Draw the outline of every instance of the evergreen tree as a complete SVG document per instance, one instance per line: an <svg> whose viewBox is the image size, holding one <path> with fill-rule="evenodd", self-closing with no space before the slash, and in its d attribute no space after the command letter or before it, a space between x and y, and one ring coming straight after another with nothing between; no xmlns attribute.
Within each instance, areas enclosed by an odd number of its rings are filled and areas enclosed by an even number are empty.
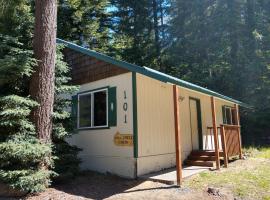
<svg viewBox="0 0 270 200"><path fill-rule="evenodd" d="M0 88L1 92L0 103L0 115L1 119L0 124L0 181L8 184L13 187L23 191L32 192L37 192L45 189L50 183L50 176L54 173L48 169L41 169L39 166L41 162L51 167L53 163L52 159L47 159L52 152L52 146L48 144L42 144L37 138L34 126L29 120L29 116L32 109L38 105L35 101L31 100L26 94L26 89L24 80L28 80L33 71L33 67L36 63L34 59L31 51L23 48L23 44L19 42L17 38L0 35L0 38L2 42L0 46Z"/></svg>
<svg viewBox="0 0 270 200"><path fill-rule="evenodd" d="M265 124L269 117L268 108L269 103L268 98L270 91L268 91L269 85L269 46L269 5L268 1L247 0L234 1L228 0L202 1L185 1L180 0L172 2L169 35L172 42L167 52L167 61L169 64L169 72L179 77L201 85L235 98L254 106L255 109L243 110L242 115L244 143L246 136L253 140L257 137L265 137L267 131L270 127ZM258 128L259 123L263 129Z"/></svg>
<svg viewBox="0 0 270 200"><path fill-rule="evenodd" d="M110 15L107 10L109 6L109 0L98 0L100 1L92 0L60 0L58 4L58 32L57 34L59 38L74 42L80 45L86 46L86 47L100 52L107 53L109 52L110 42L110 38L109 29L111 25L110 22Z"/></svg>
<svg viewBox="0 0 270 200"><path fill-rule="evenodd" d="M63 98L78 88L69 84L69 69L67 65L63 60L63 56L59 48L57 51L55 90L56 95L55 99L53 119L53 133L52 144L47 144L41 143L37 136L35 128L29 118L30 112L39 105L29 97L29 84L30 78L37 63L33 56L31 44L32 36L33 19L31 10L30 1L24 0L14 0L9 2L0 12L0 77L0 146L0 182L22 191L31 192L38 192L44 190L51 182L51 178L56 176L58 172L60 178L72 175L78 168L79 161L77 155L79 149L66 143L65 140L73 131L73 126L70 125L72 120L69 114L65 111L70 105L70 100ZM40 168L41 163L49 167L47 168ZM13 31L7 31L11 27ZM9 16L7 24L7 16Z"/></svg>
<svg viewBox="0 0 270 200"><path fill-rule="evenodd" d="M113 28L114 32L115 42L125 44L124 48L121 47L117 53L123 60L143 66L148 66L151 62L151 52L153 48L153 32L151 32L151 26L152 26L150 17L151 13L150 10L151 2L146 0L133 1L117 0L113 0L112 5L116 8L113 12L114 27ZM120 42L121 39L124 39L124 41ZM129 45L124 43L129 42Z"/></svg>
<svg viewBox="0 0 270 200"><path fill-rule="evenodd" d="M59 175L57 178L58 180L73 176L79 171L79 167L80 159L76 156L80 150L78 147L69 145L65 140L65 139L73 135L71 133L75 133L73 120L71 114L70 109L72 107L72 103L69 97L78 90L78 86L74 86L70 84L71 79L70 76L70 71L67 63L63 61L63 56L62 52L63 46L59 45L58 44L57 51L55 87L55 96L54 105L52 141L53 141L55 152L54 150L54 154L57 158L55 161L55 170Z"/></svg>

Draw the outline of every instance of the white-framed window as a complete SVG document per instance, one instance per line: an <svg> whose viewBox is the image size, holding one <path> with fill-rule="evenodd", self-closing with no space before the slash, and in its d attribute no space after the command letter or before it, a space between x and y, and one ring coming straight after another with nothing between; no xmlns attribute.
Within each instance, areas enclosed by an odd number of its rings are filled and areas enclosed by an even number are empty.
<svg viewBox="0 0 270 200"><path fill-rule="evenodd" d="M77 124L77 128L79 129L96 128L104 128L108 127L108 89L106 88L102 88L104 89L99 89L87 92L81 93L78 94L78 107Z"/></svg>
<svg viewBox="0 0 270 200"><path fill-rule="evenodd" d="M235 110L233 107L228 106L224 106L222 107L223 117L223 123L226 124L230 125L234 125L236 124L235 115L236 115Z"/></svg>

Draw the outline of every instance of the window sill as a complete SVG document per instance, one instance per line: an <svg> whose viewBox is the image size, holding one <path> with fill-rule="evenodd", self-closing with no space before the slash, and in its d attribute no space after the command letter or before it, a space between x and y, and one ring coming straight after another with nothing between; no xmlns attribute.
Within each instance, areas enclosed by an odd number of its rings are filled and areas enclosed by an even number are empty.
<svg viewBox="0 0 270 200"><path fill-rule="evenodd" d="M110 127L108 126L105 127L89 127L81 128L77 128L77 131L92 130L99 130L106 129L110 129Z"/></svg>

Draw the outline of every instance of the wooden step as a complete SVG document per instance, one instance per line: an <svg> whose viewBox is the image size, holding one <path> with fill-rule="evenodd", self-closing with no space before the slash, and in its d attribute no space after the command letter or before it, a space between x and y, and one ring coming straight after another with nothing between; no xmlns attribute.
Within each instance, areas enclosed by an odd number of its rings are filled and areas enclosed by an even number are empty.
<svg viewBox="0 0 270 200"><path fill-rule="evenodd" d="M214 151L202 150L196 150L192 151L190 155L199 156L215 156L215 152ZM219 152L220 156L223 156L223 152Z"/></svg>
<svg viewBox="0 0 270 200"><path fill-rule="evenodd" d="M201 166L210 167L214 167L214 162L210 161L203 161L195 160L197 161L193 160L187 160L184 162L188 165L193 166Z"/></svg>
<svg viewBox="0 0 270 200"><path fill-rule="evenodd" d="M195 150L193 151L192 151L190 155L199 156L215 156L215 152L213 151L207 151L199 150Z"/></svg>
<svg viewBox="0 0 270 200"><path fill-rule="evenodd" d="M215 161L215 156L211 156L199 155L189 155L188 158L188 160L194 160L209 161Z"/></svg>

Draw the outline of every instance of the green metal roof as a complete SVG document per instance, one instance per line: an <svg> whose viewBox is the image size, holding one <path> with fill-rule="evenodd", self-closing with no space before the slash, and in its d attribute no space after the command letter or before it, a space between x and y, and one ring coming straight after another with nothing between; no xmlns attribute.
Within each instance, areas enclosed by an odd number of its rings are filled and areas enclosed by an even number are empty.
<svg viewBox="0 0 270 200"><path fill-rule="evenodd" d="M245 107L249 107L246 104L234 99L213 91L197 85L177 78L158 71L147 67L144 67L133 64L123 61L117 60L111 57L83 47L67 41L61 39L57 39L57 43L62 44L69 48L95 58L126 69L130 71L139 73L155 79L164 82L166 82L174 84L196 91L210 95L216 97L235 103Z"/></svg>

